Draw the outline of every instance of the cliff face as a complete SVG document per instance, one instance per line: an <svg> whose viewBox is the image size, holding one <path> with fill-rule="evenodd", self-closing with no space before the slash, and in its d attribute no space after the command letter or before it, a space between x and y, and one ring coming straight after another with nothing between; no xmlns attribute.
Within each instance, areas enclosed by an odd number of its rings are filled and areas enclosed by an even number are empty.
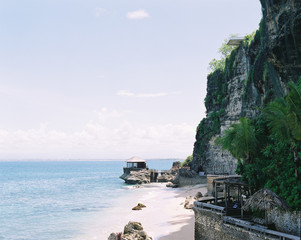
<svg viewBox="0 0 301 240"><path fill-rule="evenodd" d="M209 75L207 79L207 95L205 99L205 104L207 112L206 118L201 121L197 129L196 140L194 146L192 168L196 171L204 171L208 173L222 174L223 173L234 174L238 161L227 152L223 152L220 147L214 144L216 137L220 136L231 124L236 122L242 117L255 118L259 113L258 107L270 101L276 97L281 97L287 93L287 84L290 80L296 82L301 75L301 0L261 0L263 16L259 29L254 36L247 36L241 45L233 51L226 61L226 65L223 71L217 70Z"/></svg>

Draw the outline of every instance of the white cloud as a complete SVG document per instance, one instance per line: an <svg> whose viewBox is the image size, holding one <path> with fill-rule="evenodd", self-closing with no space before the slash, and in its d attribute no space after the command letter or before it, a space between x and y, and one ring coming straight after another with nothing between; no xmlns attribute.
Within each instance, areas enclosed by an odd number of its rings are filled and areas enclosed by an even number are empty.
<svg viewBox="0 0 301 240"><path fill-rule="evenodd" d="M103 75L99 75L95 77L99 79L104 79L106 77Z"/></svg>
<svg viewBox="0 0 301 240"><path fill-rule="evenodd" d="M137 94L137 97L146 98L160 97L169 95L171 93L162 92L158 92L160 93L147 93Z"/></svg>
<svg viewBox="0 0 301 240"><path fill-rule="evenodd" d="M170 95L179 94L179 92L166 92L150 93L140 93L136 94L131 92L127 90L121 90L117 92L118 97L119 96L125 97L129 97L146 98L153 98L166 96Z"/></svg>
<svg viewBox="0 0 301 240"><path fill-rule="evenodd" d="M149 13L142 9L138 10L132 12L128 12L127 14L127 18L132 19L138 20L140 19L149 18Z"/></svg>
<svg viewBox="0 0 301 240"><path fill-rule="evenodd" d="M95 11L96 9L95 15L96 17L100 17L102 15L107 12L107 10L103 8L96 8Z"/></svg>
<svg viewBox="0 0 301 240"><path fill-rule="evenodd" d="M125 90L121 90L117 92L117 95L120 96L132 97L136 95L135 94L129 91Z"/></svg>
<svg viewBox="0 0 301 240"><path fill-rule="evenodd" d="M103 108L98 114L96 119L87 123L82 130L71 133L49 129L48 124L41 124L37 129L33 129L12 131L0 130L0 153L1 159L73 159L126 158L136 154L146 158L154 158L179 157L183 158L192 153L195 131L195 127L185 123L171 124L143 124L131 121L129 112L120 112Z"/></svg>

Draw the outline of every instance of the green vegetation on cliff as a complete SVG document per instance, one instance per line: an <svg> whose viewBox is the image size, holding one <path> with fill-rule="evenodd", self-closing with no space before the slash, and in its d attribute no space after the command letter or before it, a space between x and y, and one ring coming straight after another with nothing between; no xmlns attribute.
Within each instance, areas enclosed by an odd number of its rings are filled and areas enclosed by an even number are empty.
<svg viewBox="0 0 301 240"><path fill-rule="evenodd" d="M188 156L181 164L181 167L190 167L193 159L193 156L192 155Z"/></svg>
<svg viewBox="0 0 301 240"><path fill-rule="evenodd" d="M221 118L225 115L225 109L227 102L228 97L227 92L228 85L227 84L228 80L233 76L233 70L235 67L235 60L237 52L237 47L231 47L226 45L226 39L219 50L222 55L222 59L217 61L222 61L222 64L218 64L216 67L210 64L210 68L214 70L207 77L207 93L206 97L204 101L207 112L207 117L201 120L197 128L196 132L196 141L194 145L194 151L193 156L199 159L204 158L204 154L206 150L206 145L209 140L215 135L220 133L220 129L221 125L220 122Z"/></svg>
<svg viewBox="0 0 301 240"><path fill-rule="evenodd" d="M249 123L249 118L244 117L239 120L239 123L231 124L230 128L225 131L223 136L217 139L216 138L216 143L221 145L223 150L227 150L236 158L241 161L241 160L246 164L251 163L253 158L256 154L258 147L258 143L257 139L255 135L255 130L254 126Z"/></svg>
<svg viewBox="0 0 301 240"><path fill-rule="evenodd" d="M300 83L294 87L290 82L296 83L301 74L301 17L300 13L301 5L300 1L265 1L261 0L263 16L257 31L245 37L243 42L228 55L220 60L213 60L210 64L211 73L207 76L207 92L205 103L207 116L198 124L193 153L192 169L196 171L202 170L210 174L221 174L225 173L232 174L238 161L237 173L242 174L243 178L249 182L253 188L268 187L287 201L293 209L301 209L300 163L301 153L301 122L300 111L301 101L295 99L301 95L300 88ZM242 118L240 123L246 126L231 125L232 130L243 130L241 136L245 135L245 141L238 141L231 131L225 131L229 138L224 140L228 143L229 150L235 157L222 153L219 147L214 146L214 139L218 137L221 132L221 126L225 127L232 123L237 123ZM253 133L255 133L256 150L250 145ZM240 144L239 149L235 149L235 143Z"/></svg>
<svg viewBox="0 0 301 240"><path fill-rule="evenodd" d="M213 72L218 69L220 70L224 70L226 64L226 60L228 56L229 56L233 49L237 48L237 46L226 45L229 39L227 39L229 38L225 39L218 52L220 53L221 57L221 59L212 59L214 60L210 61L209 66L208 68ZM236 35L232 35L233 37Z"/></svg>
<svg viewBox="0 0 301 240"><path fill-rule="evenodd" d="M301 184L299 174L301 170L300 162L301 156L301 77L298 85L289 82L290 91L285 97L277 99L263 108L263 114L259 115L256 119L250 121L245 118L240 119L239 123L231 125L229 129L225 131L225 135L219 138L216 142L226 149L239 160L237 171L255 190L265 187L270 189L288 202L292 209L301 209Z"/></svg>

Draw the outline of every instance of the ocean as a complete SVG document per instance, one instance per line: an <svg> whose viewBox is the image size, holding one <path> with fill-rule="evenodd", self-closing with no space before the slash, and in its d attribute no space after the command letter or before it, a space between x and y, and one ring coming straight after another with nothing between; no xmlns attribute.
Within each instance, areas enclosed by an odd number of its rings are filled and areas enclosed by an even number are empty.
<svg viewBox="0 0 301 240"><path fill-rule="evenodd" d="M123 226L118 226L128 221L127 216L119 216L125 207L129 208L132 200L156 197L158 185L150 185L146 188L140 189L125 184L119 177L123 173L124 161L46 161L48 162L0 162L0 240L60 240L66 239L79 240L106 239L111 231L122 230ZM148 164L149 168L161 170L170 169L174 160L149 160ZM159 188L163 191L170 192L167 196L172 197L171 193L168 188Z"/></svg>

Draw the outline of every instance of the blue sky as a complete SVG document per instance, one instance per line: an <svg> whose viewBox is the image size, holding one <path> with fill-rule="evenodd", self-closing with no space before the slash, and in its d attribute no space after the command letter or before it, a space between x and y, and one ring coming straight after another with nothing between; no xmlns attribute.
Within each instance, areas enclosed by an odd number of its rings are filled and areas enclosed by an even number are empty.
<svg viewBox="0 0 301 240"><path fill-rule="evenodd" d="M183 158L192 153L196 126L205 115L203 100L206 94L206 79L209 60L219 57L218 50L224 39L233 34L245 35L257 29L261 16L261 7L259 1L241 0L113 0L109 1L93 0L19 0L0 1L0 108L2 112L0 120L0 159L84 159L127 158L133 155L139 155L145 158L176 157Z"/></svg>

